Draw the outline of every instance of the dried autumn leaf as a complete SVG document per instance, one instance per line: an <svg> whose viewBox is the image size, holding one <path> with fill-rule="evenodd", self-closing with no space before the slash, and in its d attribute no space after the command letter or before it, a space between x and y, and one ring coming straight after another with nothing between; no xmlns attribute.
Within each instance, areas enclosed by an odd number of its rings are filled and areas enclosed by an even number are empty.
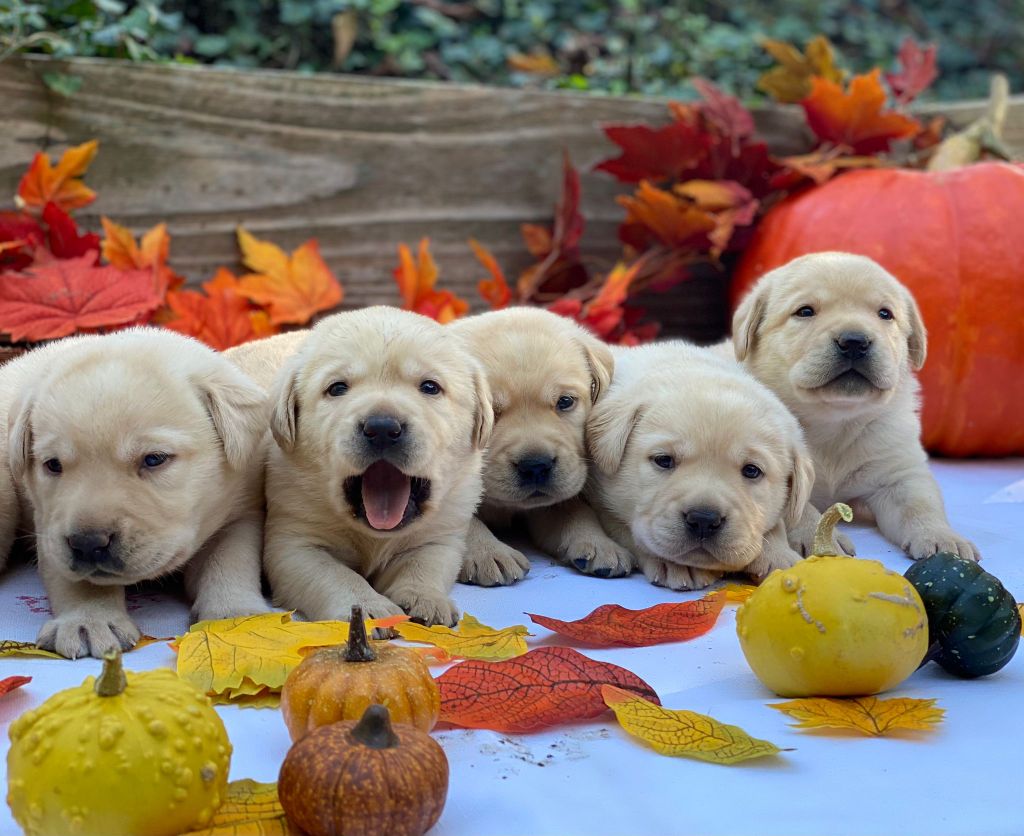
<svg viewBox="0 0 1024 836"><path fill-rule="evenodd" d="M18 688L32 681L32 677L20 676L11 676L0 680L0 696L5 695Z"/></svg>
<svg viewBox="0 0 1024 836"><path fill-rule="evenodd" d="M52 165L49 155L44 152L37 152L24 176L19 183L15 200L19 208L30 208L41 211L50 201L56 204L64 211L69 212L92 203L96 196L80 179L86 172L98 150L98 141L93 140L66 150L56 166Z"/></svg>
<svg viewBox="0 0 1024 836"><path fill-rule="evenodd" d="M121 269L147 269L152 272L157 292L162 296L184 284L185 278L175 273L168 265L170 240L165 222L158 224L144 233L138 245L130 230L104 217L100 217L106 235L102 244L102 255L107 262Z"/></svg>
<svg viewBox="0 0 1024 836"><path fill-rule="evenodd" d="M716 227L716 221L714 217L691 200L680 199L674 192L660 189L648 181L642 181L633 195L620 195L616 201L626 209L627 214L619 232L620 240L641 252L654 243L673 249L700 249L707 240L708 233Z"/></svg>
<svg viewBox="0 0 1024 836"><path fill-rule="evenodd" d="M799 721L790 725L799 728L832 728L851 729L868 735L879 736L895 730L932 730L943 718L945 711L935 707L937 700L929 699L860 697L847 699L827 698L809 698L768 705Z"/></svg>
<svg viewBox="0 0 1024 836"><path fill-rule="evenodd" d="M748 226L754 221L760 204L749 190L737 182L725 180L714 181L694 179L677 185L672 189L675 194L690 200L698 207L712 214L715 226L707 235L711 245L710 253L715 259L727 249L736 226Z"/></svg>
<svg viewBox="0 0 1024 836"><path fill-rule="evenodd" d="M716 591L723 594L727 603L736 603L741 604L747 601L757 588L756 586L749 584L726 583L723 587Z"/></svg>
<svg viewBox="0 0 1024 836"><path fill-rule="evenodd" d="M887 151L892 140L911 137L920 130L920 124L916 119L900 113L884 110L886 95L880 81L880 71L876 69L867 74L855 76L850 83L848 91L832 81L817 77L812 80L812 91L801 103L805 111L808 124L819 140L847 147L855 154L869 155Z"/></svg>
<svg viewBox="0 0 1024 836"><path fill-rule="evenodd" d="M527 612L532 621L564 636L598 647L618 646L637 647L648 646L666 642L683 641L705 634L714 626L726 601L725 594L712 593L699 600L674 603L664 603L640 610L631 610L616 604L608 604L599 607L583 618L569 622Z"/></svg>
<svg viewBox="0 0 1024 836"><path fill-rule="evenodd" d="M279 691L287 675L302 659L305 651L314 648L340 644L348 639L348 623L339 621L305 622L292 620L291 613L275 612L251 616L197 623L176 643L178 675L208 695L221 695L233 690L247 696L253 695L252 688L266 688ZM371 630L377 627L392 627L404 617L367 621L367 629Z"/></svg>
<svg viewBox="0 0 1024 836"><path fill-rule="evenodd" d="M190 831L182 836L301 836L300 832L289 824L278 799L277 783L261 783L248 779L232 781L228 786L226 797L206 827L200 830Z"/></svg>
<svg viewBox="0 0 1024 836"><path fill-rule="evenodd" d="M643 740L658 752L665 755L688 757L720 764L732 764L756 758L775 755L784 750L767 741L753 738L737 726L723 724L708 716L684 710L670 710L614 686L603 686L602 692L605 702L614 712L620 724L629 733Z"/></svg>
<svg viewBox="0 0 1024 836"><path fill-rule="evenodd" d="M844 73L835 66L834 49L827 37L818 35L808 43L803 53L787 43L770 39L761 40L761 45L780 64L762 75L757 82L757 88L769 94L777 101L785 103L797 103L810 94L812 77L818 77L837 83L843 81Z"/></svg>
<svg viewBox="0 0 1024 836"><path fill-rule="evenodd" d="M403 308L429 317L440 323L445 324L466 314L470 304L450 291L434 289L440 271L429 250L429 238L424 238L420 241L417 257L414 261L411 251L404 243L399 245L399 265L393 273L403 299Z"/></svg>
<svg viewBox="0 0 1024 836"><path fill-rule="evenodd" d="M842 150L837 148L817 149L811 153L780 158L779 161L784 167L772 177L772 186L781 190L791 189L806 179L813 181L817 186L826 182L841 170L881 166L882 162L879 158L872 156L847 156L842 154Z"/></svg>
<svg viewBox="0 0 1024 836"><path fill-rule="evenodd" d="M288 255L273 243L256 238L239 226L237 233L243 264L255 272L241 278L241 294L266 309L272 324L306 324L318 313L331 309L340 304L343 298L343 288L321 257L317 242L312 238Z"/></svg>
<svg viewBox="0 0 1024 836"><path fill-rule="evenodd" d="M721 136L728 137L736 148L755 133L755 122L752 114L737 98L727 94L707 79L696 77L691 79L691 83L704 100L699 106L700 112L712 125Z"/></svg>
<svg viewBox="0 0 1024 836"><path fill-rule="evenodd" d="M56 203L50 202L43 208L42 219L47 228L47 239L50 253L58 259L65 259L81 257L91 253L95 264L100 247L100 239L95 233L80 234L76 224L69 214L60 208Z"/></svg>
<svg viewBox="0 0 1024 836"><path fill-rule="evenodd" d="M600 691L602 685L616 685L627 691L657 701L657 696L650 686L634 674L618 666L593 660L574 650L562 647L533 649L522 656L500 662L467 661L453 666L436 680L441 692L441 720L469 728L483 728L503 732L527 732L571 720L594 718L607 710Z"/></svg>
<svg viewBox="0 0 1024 836"><path fill-rule="evenodd" d="M479 295L486 301L493 310L498 310L506 307L511 300L512 294L504 274L492 253L485 247L474 239L469 239L469 244L477 258L490 273L491 278L480 280L477 286Z"/></svg>
<svg viewBox="0 0 1024 836"><path fill-rule="evenodd" d="M176 318L164 320L165 327L196 338L217 350L222 351L249 341L272 335L279 330L270 322L265 312L254 308L248 300L230 288L220 273L232 274L222 267L216 277L204 285L205 294L190 290L170 291L167 295L167 305Z"/></svg>
<svg viewBox="0 0 1024 836"><path fill-rule="evenodd" d="M938 75L936 64L937 47L934 43L921 48L911 37L905 37L901 44L898 55L901 67L899 73L886 73L886 80L897 102L907 105L934 83Z"/></svg>
<svg viewBox="0 0 1024 836"><path fill-rule="evenodd" d="M595 170L606 171L621 182L636 183L647 180L655 183L681 179L686 173L694 168L707 153L711 140L707 133L697 124L679 118L662 128L652 128L646 125L610 125L602 127L605 135L623 150L619 157L605 160L595 166Z"/></svg>
<svg viewBox="0 0 1024 836"><path fill-rule="evenodd" d="M536 52L531 54L514 53L508 56L507 63L510 69L514 71L545 77L554 77L561 74L561 69L557 61L549 54L545 52Z"/></svg>
<svg viewBox="0 0 1024 836"><path fill-rule="evenodd" d="M157 309L162 300L156 293L149 273L144 271L123 271L113 267L95 265L95 254L91 253L79 258L58 260L31 268L22 273L0 274L0 331L8 333L13 341L26 340L35 341L65 336L81 330L123 325L140 321Z"/></svg>
<svg viewBox="0 0 1024 836"><path fill-rule="evenodd" d="M525 637L530 635L525 626L521 625L497 629L484 625L471 615L464 613L456 628L439 625L428 627L411 622L401 623L394 628L401 638L413 642L430 644L444 651L449 658L456 657L467 659L498 661L521 656L527 652Z"/></svg>
<svg viewBox="0 0 1024 836"><path fill-rule="evenodd" d="M0 254L0 272L23 270L32 264L33 260L32 250L42 245L44 240L44 231L35 218L23 212L2 211L0 215L0 241L5 245Z"/></svg>

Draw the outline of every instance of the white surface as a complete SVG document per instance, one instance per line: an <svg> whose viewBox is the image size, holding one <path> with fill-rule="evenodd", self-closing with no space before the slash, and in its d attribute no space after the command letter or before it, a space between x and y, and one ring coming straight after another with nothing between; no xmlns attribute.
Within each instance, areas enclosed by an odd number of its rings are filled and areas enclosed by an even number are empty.
<svg viewBox="0 0 1024 836"><path fill-rule="evenodd" d="M875 739L791 730L783 715L764 706L776 699L755 680L742 658L734 632L735 607L729 606L712 632L691 642L632 649L580 649L588 655L627 667L652 684L667 707L701 711L793 751L779 757L728 767L660 756L622 732L610 712L597 720L529 735L504 735L485 731L451 730L436 733L450 760L451 778L447 807L432 836L475 836L643 834L824 836L940 836L1024 835L1021 771L1024 733L1024 651L994 677L975 681L956 680L930 664L888 695L937 698L948 714L937 732L914 739ZM954 526L981 547L986 568L997 575L1018 600L1024 600L1024 511L1006 490L1024 479L1024 460L935 464ZM458 585L454 595L459 605L493 627L527 622L524 610L566 619L581 617L600 604L614 602L633 608L689 597L653 587L640 576L611 580L588 578L536 556L530 575L516 587L490 590ZM235 749L231 777L273 781L290 741L277 711L221 707ZM76 684L99 668L95 661L0 660L0 676L32 675L31 684L0 700L0 734L5 754L9 721L57 690ZM22 565L0 579L0 638L31 640L45 616L31 597L43 594L31 568ZM168 636L186 629L187 611L183 602L160 595L144 595L134 615L145 633ZM851 530L860 555L876 558L902 573L910 563L872 529ZM161 644L132 653L126 663L134 670L174 664L174 653ZM531 625L532 645L564 643L542 628ZM0 808L0 835L18 833L5 805Z"/></svg>

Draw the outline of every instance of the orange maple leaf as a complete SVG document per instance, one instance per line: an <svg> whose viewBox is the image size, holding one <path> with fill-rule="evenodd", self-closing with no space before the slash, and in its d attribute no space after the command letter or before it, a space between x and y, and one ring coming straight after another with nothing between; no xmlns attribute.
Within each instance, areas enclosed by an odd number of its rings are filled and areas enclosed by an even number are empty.
<svg viewBox="0 0 1024 836"><path fill-rule="evenodd" d="M165 223L157 224L142 236L141 241L137 244L130 230L117 224L105 217L101 217L105 235L102 245L102 254L108 263L121 269L148 269L152 271L157 292L163 297L170 290L179 288L185 281L184 277L177 274L166 264L169 257L170 237Z"/></svg>
<svg viewBox="0 0 1024 836"><path fill-rule="evenodd" d="M646 249L652 238L658 243L673 249L684 249L699 246L716 226L716 219L692 200L682 199L671 191L662 190L646 180L641 181L634 195L623 195L616 199L628 211L620 233L621 239L640 251Z"/></svg>
<svg viewBox="0 0 1024 836"><path fill-rule="evenodd" d="M167 295L167 305L173 318L161 317L162 324L171 329L196 338L218 350L224 350L251 340L273 335L278 332L278 328L272 324L266 312L254 306L241 293L241 281L223 266L213 278L203 284L204 293L190 290L172 291Z"/></svg>
<svg viewBox="0 0 1024 836"><path fill-rule="evenodd" d="M403 299L403 308L431 317L443 325L466 314L470 305L451 291L434 289L439 271L429 249L429 239L425 237L420 241L416 260L405 243L399 245L399 265L393 273Z"/></svg>
<svg viewBox="0 0 1024 836"><path fill-rule="evenodd" d="M508 305L512 296L511 290L504 274L492 253L485 247L474 239L469 239L469 243L479 261L481 262L491 275L491 279L480 280L477 286L479 295L495 310L502 309Z"/></svg>
<svg viewBox="0 0 1024 836"><path fill-rule="evenodd" d="M886 95L880 80L880 70L876 69L869 73L852 78L847 93L839 84L821 77L812 78L811 94L801 102L810 128L820 140L847 147L855 154L871 155L889 150L892 140L912 137L921 129L920 123L912 117L893 111L884 110Z"/></svg>
<svg viewBox="0 0 1024 836"><path fill-rule="evenodd" d="M312 239L301 245L289 256L274 244L256 238L239 226L237 233L243 263L255 273L241 277L241 294L266 309L272 324L306 324L318 313L331 309L340 304L343 298L343 288L321 257L316 240Z"/></svg>
<svg viewBox="0 0 1024 836"><path fill-rule="evenodd" d="M44 152L37 152L26 172L19 183L15 200L20 209L30 208L41 212L48 202L53 202L66 212L88 205L95 200L96 194L79 179L84 175L98 150L98 141L93 140L66 150L56 166L52 165L49 155Z"/></svg>

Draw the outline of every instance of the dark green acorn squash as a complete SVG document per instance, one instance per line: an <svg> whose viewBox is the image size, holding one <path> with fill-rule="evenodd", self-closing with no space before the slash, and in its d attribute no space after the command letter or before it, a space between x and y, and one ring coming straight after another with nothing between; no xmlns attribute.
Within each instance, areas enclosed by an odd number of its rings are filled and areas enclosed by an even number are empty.
<svg viewBox="0 0 1024 836"><path fill-rule="evenodd" d="M925 661L933 660L949 672L965 678L975 678L996 672L1008 663L1016 651L1021 635L1021 617L1013 598L998 579L975 563L952 554L940 552L914 564L904 575L922 597L929 620L929 639L931 646Z"/></svg>

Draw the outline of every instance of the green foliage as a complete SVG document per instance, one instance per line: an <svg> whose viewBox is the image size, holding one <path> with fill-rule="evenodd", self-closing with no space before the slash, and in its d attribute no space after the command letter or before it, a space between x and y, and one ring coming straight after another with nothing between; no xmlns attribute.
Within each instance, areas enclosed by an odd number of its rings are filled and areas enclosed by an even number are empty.
<svg viewBox="0 0 1024 836"><path fill-rule="evenodd" d="M946 99L985 96L989 73L998 69L1008 73L1013 89L1024 88L1024 0L972 0L969 14L960 0L697 0L677 2L574 0L142 0L0 0L0 58L14 50L40 51L58 55L93 55L147 60L183 57L210 63L319 71L340 70L369 74L689 97L688 77L700 74L748 100L756 100L755 81L771 62L757 43L762 36L803 44L818 33L833 40L849 69L859 71L874 65L890 68L903 36L939 43L940 76L931 96ZM510 56L549 55L557 70L550 76L519 72L509 65Z"/></svg>

